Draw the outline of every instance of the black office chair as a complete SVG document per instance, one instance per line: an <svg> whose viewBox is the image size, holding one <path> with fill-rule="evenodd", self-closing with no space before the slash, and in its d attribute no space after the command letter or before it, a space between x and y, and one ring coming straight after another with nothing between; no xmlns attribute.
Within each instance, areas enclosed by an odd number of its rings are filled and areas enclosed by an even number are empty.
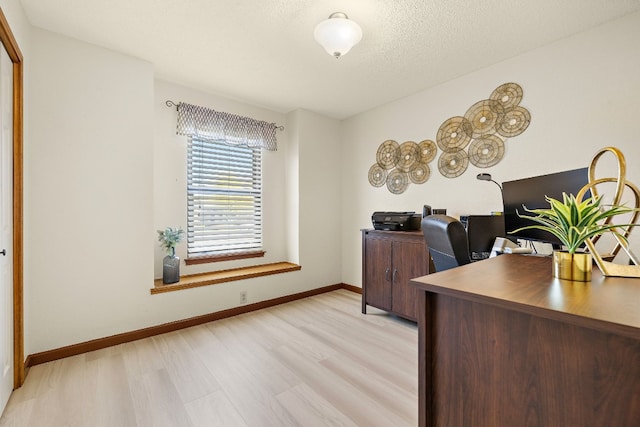
<svg viewBox="0 0 640 427"><path fill-rule="evenodd" d="M466 230L460 221L449 216L443 215L430 215L423 218L421 225L427 247L434 264L437 272L445 270L462 265L469 264L471 261Z"/></svg>

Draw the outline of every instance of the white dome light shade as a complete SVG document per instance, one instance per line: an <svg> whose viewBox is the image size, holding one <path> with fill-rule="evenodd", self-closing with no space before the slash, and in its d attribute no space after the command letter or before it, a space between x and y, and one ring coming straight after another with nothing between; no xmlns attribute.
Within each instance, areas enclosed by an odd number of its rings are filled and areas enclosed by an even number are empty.
<svg viewBox="0 0 640 427"><path fill-rule="evenodd" d="M336 58L339 58L348 52L355 45L362 39L362 31L360 26L352 20L349 20L346 14L339 12L331 14L328 19L318 24L314 31L314 36L316 40L328 53Z"/></svg>

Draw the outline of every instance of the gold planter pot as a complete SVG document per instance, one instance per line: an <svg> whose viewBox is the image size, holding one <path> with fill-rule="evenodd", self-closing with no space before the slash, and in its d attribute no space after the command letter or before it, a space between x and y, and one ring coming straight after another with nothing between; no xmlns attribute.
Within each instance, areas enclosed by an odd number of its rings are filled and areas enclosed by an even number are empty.
<svg viewBox="0 0 640 427"><path fill-rule="evenodd" d="M591 281L592 265L592 257L590 253L576 253L572 254L567 252L559 251L555 251L553 254L553 276L560 279L586 282Z"/></svg>

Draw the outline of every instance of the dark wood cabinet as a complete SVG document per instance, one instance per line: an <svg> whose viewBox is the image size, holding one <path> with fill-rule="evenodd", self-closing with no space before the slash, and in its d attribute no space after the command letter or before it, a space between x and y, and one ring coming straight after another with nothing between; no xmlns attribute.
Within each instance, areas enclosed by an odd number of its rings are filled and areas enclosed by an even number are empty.
<svg viewBox="0 0 640 427"><path fill-rule="evenodd" d="M410 279L429 274L429 259L423 235L420 231L402 232L367 230L362 230L363 272L362 312L366 314L366 305L385 310L405 318L415 321L417 317L416 309L417 289L409 284Z"/></svg>

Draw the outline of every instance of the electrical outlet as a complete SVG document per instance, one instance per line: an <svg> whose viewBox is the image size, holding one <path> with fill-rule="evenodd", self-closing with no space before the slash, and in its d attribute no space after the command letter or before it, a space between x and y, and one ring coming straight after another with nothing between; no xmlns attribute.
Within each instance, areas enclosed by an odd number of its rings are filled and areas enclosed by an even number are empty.
<svg viewBox="0 0 640 427"><path fill-rule="evenodd" d="M241 291L240 294L240 303L242 304L246 304L247 302L247 291Z"/></svg>

